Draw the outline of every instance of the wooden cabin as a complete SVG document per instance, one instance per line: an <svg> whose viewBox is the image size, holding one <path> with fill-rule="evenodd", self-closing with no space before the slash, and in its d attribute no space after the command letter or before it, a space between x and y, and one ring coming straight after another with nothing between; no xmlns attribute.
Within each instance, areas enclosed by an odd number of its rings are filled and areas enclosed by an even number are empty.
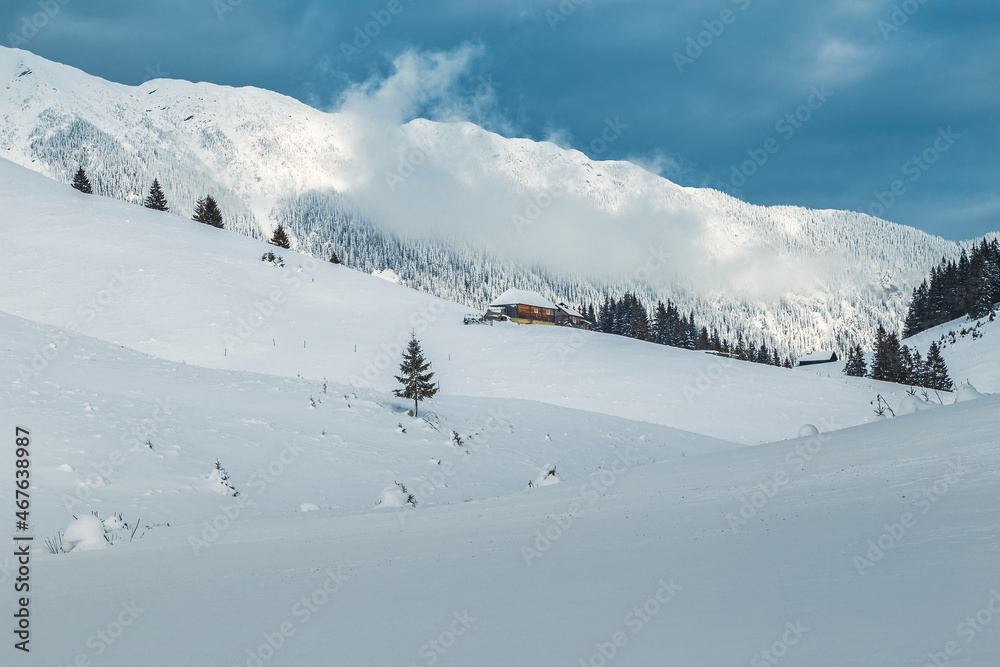
<svg viewBox="0 0 1000 667"><path fill-rule="evenodd" d="M570 326L575 328L590 329L590 324L583 315L568 305L564 302L558 302L555 323L558 325Z"/></svg>
<svg viewBox="0 0 1000 667"><path fill-rule="evenodd" d="M504 319L523 324L544 324L570 326L577 328L589 328L589 324L581 314L564 303L556 305L538 293L526 290L508 289L490 304L487 314L488 319Z"/></svg>

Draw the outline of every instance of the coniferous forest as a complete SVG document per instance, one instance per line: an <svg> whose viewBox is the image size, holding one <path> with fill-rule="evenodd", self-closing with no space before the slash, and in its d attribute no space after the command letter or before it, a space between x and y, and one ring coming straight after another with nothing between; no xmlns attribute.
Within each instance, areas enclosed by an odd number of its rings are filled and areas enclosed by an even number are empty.
<svg viewBox="0 0 1000 667"><path fill-rule="evenodd" d="M739 331L735 344L721 336L718 331L697 323L693 312L686 314L680 311L672 301L659 302L651 315L634 294L626 293L619 300L608 296L595 312L593 304L579 307L579 312L594 324L594 330L684 349L710 351L730 356L739 360L790 368L793 363L788 355L783 360L778 352L770 349L764 341L757 343L744 340L743 334Z"/></svg>
<svg viewBox="0 0 1000 667"><path fill-rule="evenodd" d="M958 262L943 259L937 268L932 269L930 278L914 289L903 332L905 338L952 320L965 316L975 319L991 316L1000 300L1000 245L995 238L990 244L985 239L970 254L963 250Z"/></svg>

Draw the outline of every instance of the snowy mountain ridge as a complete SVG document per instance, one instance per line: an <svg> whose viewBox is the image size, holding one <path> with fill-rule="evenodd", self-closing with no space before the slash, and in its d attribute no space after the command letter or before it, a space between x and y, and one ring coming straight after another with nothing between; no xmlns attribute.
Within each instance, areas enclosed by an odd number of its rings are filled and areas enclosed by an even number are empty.
<svg viewBox="0 0 1000 667"><path fill-rule="evenodd" d="M134 87L111 83L19 50L0 48L0 156L65 183L80 164L91 176L97 194L139 203L154 177L160 178L173 211L189 215L196 200L209 192L221 203L229 228L261 239L282 222L297 248L325 258L334 251L349 265L369 272L390 268L409 286L480 308L509 286L533 289L559 301L596 302L608 292L634 291L646 304L668 298L729 338L741 332L786 353L866 342L878 324L898 330L912 288L943 255L956 255L961 245L858 213L749 205L718 191L681 187L628 162L593 160L550 143L502 137L465 122L441 123L418 119L399 127L372 127L352 110L325 113L270 91L159 79Z"/></svg>

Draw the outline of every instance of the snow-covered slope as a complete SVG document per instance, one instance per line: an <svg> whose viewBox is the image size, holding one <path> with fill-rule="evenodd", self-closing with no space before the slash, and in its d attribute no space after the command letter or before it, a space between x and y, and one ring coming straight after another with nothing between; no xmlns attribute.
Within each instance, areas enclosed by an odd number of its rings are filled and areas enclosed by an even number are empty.
<svg viewBox="0 0 1000 667"><path fill-rule="evenodd" d="M337 383L233 371L215 371L152 357L79 334L53 348L61 330L0 313L0 357L7 377L17 376L16 366L40 351L49 359L46 367L8 384L0 394L4 421L27 426L44 445L33 458L35 523L40 531L54 534L83 503L107 516L116 511L150 523L197 522L207 506L219 502L220 487L207 481L215 460L221 460L239 492L254 499L248 516L272 516L298 511L302 502L328 509L356 511L377 506L382 491L397 481L409 487L420 507L516 494L554 467L558 478L576 481L621 461L633 466L738 448L733 444L663 426L521 400L443 396L426 405L418 421L404 414L413 405L384 393ZM65 508L67 490L74 499ZM97 474L103 481L90 487Z"/></svg>
<svg viewBox="0 0 1000 667"><path fill-rule="evenodd" d="M312 382L179 365L76 336L38 377L16 382L0 395L0 421L28 429L33 440L32 517L37 541L31 557L32 653L23 656L5 642L3 664L198 665L445 665L660 664L666 655L678 664L771 664L766 654L790 665L913 666L950 650L949 665L989 665L1000 646L987 621L966 621L996 606L995 556L1000 545L995 497L1000 457L995 437L1000 398L990 397L833 433L740 449L667 429L531 403L446 397L436 402L437 428L402 416L390 397ZM117 529L119 545L97 550L47 554L41 541L90 511L140 527L136 540ZM0 318L0 358L5 369L58 332L5 315ZM417 496L417 508L375 507L378 491L400 480ZM208 476L218 458L241 496L224 496ZM527 475L547 469L555 463L563 483L527 489ZM0 581L7 587L16 575L13 556L0 557ZM447 444L450 427L469 437L462 449ZM0 487L13 497L7 474Z"/></svg>
<svg viewBox="0 0 1000 667"><path fill-rule="evenodd" d="M300 248L326 258L333 249L350 265L368 271L392 268L406 284L480 308L509 286L536 289L557 300L596 301L606 292L631 289L648 301L668 297L733 338L738 331L790 353L866 340L878 324L898 330L911 288L941 256L956 253L958 245L915 230L854 213L750 206L717 191L683 188L627 162L599 162L552 144L500 137L468 123L438 123L422 120L377 132L364 132L365 119L353 112L324 113L265 90L157 79L132 88L113 84L22 51L0 47L0 155L65 183L79 164L87 168L99 193L135 202L142 198L154 176L161 180L174 210L189 215L196 199L210 192L220 201L232 228L259 237L283 221ZM517 258L503 250L511 245L521 253ZM445 241L431 230L450 232Z"/></svg>
<svg viewBox="0 0 1000 667"><path fill-rule="evenodd" d="M942 350L942 354L948 366L950 376L956 384L969 382L980 391L1000 394L1000 356L997 352L1000 345L1000 322L986 318L971 321L968 317L955 320L927 330L901 342L924 353L933 341L937 341Z"/></svg>
<svg viewBox="0 0 1000 667"><path fill-rule="evenodd" d="M366 274L287 251L281 267L260 260L274 246L173 215L81 193L0 159L0 198L5 204L0 244L14 250L0 267L0 310L63 329L65 335L18 362L18 375L31 377L78 332L166 359L220 369L261 372L387 391L394 387L401 347L413 331L422 339L445 395L525 399L665 425L747 445L794 436L807 421L827 431L875 419L868 405L876 393L901 396L900 388L840 377L824 378L611 336L559 327L513 325L464 326L465 308Z"/></svg>

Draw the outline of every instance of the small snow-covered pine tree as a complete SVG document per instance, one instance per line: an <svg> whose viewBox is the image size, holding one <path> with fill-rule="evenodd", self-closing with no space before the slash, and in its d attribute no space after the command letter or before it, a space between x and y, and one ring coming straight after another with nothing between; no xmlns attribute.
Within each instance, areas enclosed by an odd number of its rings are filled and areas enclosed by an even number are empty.
<svg viewBox="0 0 1000 667"><path fill-rule="evenodd" d="M158 179L154 179L149 194L143 202L143 206L147 208L164 212L169 211L168 204Z"/></svg>
<svg viewBox="0 0 1000 667"><path fill-rule="evenodd" d="M865 359L865 355L860 346L855 346L850 351L848 360L845 366L844 372L847 376L856 377L864 377L867 373L867 364Z"/></svg>
<svg viewBox="0 0 1000 667"><path fill-rule="evenodd" d="M270 241L271 244L284 249L290 249L290 241L282 225L279 224L275 230Z"/></svg>
<svg viewBox="0 0 1000 667"><path fill-rule="evenodd" d="M934 389L946 391L950 391L954 389L954 385L949 376L947 366L941 354L940 348L937 341L933 341L929 349L925 361L928 387Z"/></svg>
<svg viewBox="0 0 1000 667"><path fill-rule="evenodd" d="M92 187L90 182L82 166L80 166L72 181L72 187L84 194L93 194Z"/></svg>
<svg viewBox="0 0 1000 667"><path fill-rule="evenodd" d="M411 338L403 355L403 359L400 366L400 375L394 377L404 387L394 390L394 396L414 400L414 417L418 416L418 405L420 401L433 397L437 393L438 387L430 381L435 373L429 372L430 362L425 360L420 344L413 332Z"/></svg>
<svg viewBox="0 0 1000 667"><path fill-rule="evenodd" d="M225 228L224 227L223 217L215 199L211 195L207 195L202 199L198 200L196 204L195 212L192 220L221 229Z"/></svg>

